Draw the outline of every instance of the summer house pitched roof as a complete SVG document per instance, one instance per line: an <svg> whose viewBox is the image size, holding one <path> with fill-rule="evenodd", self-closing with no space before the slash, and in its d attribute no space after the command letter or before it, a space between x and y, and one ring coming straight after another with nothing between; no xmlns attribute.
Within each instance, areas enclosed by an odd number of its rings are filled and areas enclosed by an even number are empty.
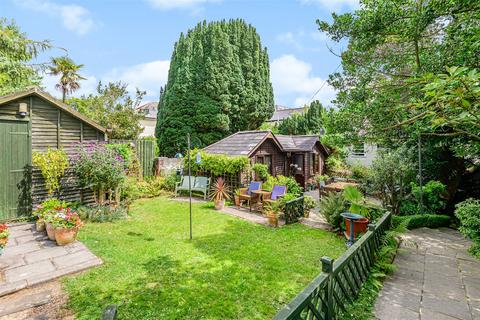
<svg viewBox="0 0 480 320"><path fill-rule="evenodd" d="M290 117L291 115L295 113L300 113L298 114L304 113L305 109L304 107L294 108L289 108L278 106L276 106L275 110L272 116L268 121L269 122L275 122L283 120Z"/></svg>
<svg viewBox="0 0 480 320"><path fill-rule="evenodd" d="M311 135L300 136L278 135L273 134L270 130L263 131L240 131L202 149L208 153L217 154L224 154L230 156L250 156L263 141L268 138L272 138L282 151L287 152L307 152L311 151L319 140L318 136ZM327 155L328 151L322 146Z"/></svg>

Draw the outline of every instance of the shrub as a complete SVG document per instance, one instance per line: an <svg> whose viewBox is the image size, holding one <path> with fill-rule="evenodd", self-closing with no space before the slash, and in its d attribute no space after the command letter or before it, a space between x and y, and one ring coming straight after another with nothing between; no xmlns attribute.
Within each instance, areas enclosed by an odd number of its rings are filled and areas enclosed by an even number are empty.
<svg viewBox="0 0 480 320"><path fill-rule="evenodd" d="M328 223L334 228L341 228L342 218L340 214L345 211L346 207L344 197L342 193L335 193L331 192L324 196L320 200L320 210L321 214L325 217Z"/></svg>
<svg viewBox="0 0 480 320"><path fill-rule="evenodd" d="M199 172L210 172L217 176L220 176L224 174L236 174L241 172L248 168L249 164L249 159L245 156L227 157L229 156L218 154L210 154L196 149L191 151L191 157L190 162L192 174L196 174ZM201 154L201 164L196 163L196 156L197 152ZM184 163L185 169L188 165L188 159L186 156Z"/></svg>
<svg viewBox="0 0 480 320"><path fill-rule="evenodd" d="M398 225L404 223L406 228L411 229L409 230L424 227L431 228L448 227L451 223L451 217L446 215L426 214L416 214L418 215L402 216L393 216L393 224Z"/></svg>
<svg viewBox="0 0 480 320"><path fill-rule="evenodd" d="M269 175L265 183L263 183L263 189L267 190L268 191L272 191L275 184L276 185L285 185L287 188L287 192L292 194L298 197L302 194L302 189L301 187L296 181L293 177L287 177L280 175L279 175L275 177Z"/></svg>
<svg viewBox="0 0 480 320"><path fill-rule="evenodd" d="M164 184L163 186L166 191L172 192L176 189L175 188L177 181L177 177L176 172L171 172L165 176Z"/></svg>
<svg viewBox="0 0 480 320"><path fill-rule="evenodd" d="M56 208L66 208L71 206L70 204L65 201L60 200L56 198L49 198L36 206L33 211L32 214L34 217L43 218L50 212Z"/></svg>
<svg viewBox="0 0 480 320"><path fill-rule="evenodd" d="M446 201L443 197L446 192L446 185L438 181L431 180L426 183L422 191L417 184L413 183L411 185L412 190L410 191L415 198L418 205L420 205L420 200L421 194L423 191L423 204L425 212L432 213L440 213L441 210L445 208Z"/></svg>
<svg viewBox="0 0 480 320"><path fill-rule="evenodd" d="M480 200L476 199L470 198L456 205L455 216L459 219L460 223L459 231L463 234L468 237L472 240L478 245L480 245Z"/></svg>
<svg viewBox="0 0 480 320"><path fill-rule="evenodd" d="M350 165L350 168L349 168L352 174L352 178L357 180L361 181L367 178L371 175L371 169L365 166L358 163L357 163Z"/></svg>
<svg viewBox="0 0 480 320"><path fill-rule="evenodd" d="M169 193L167 182L169 183L166 177L149 177L142 181L138 181L136 178L130 177L125 180L125 181L122 187L121 192L121 199L123 200L132 201L141 198L150 198L155 197Z"/></svg>
<svg viewBox="0 0 480 320"><path fill-rule="evenodd" d="M264 181L268 178L269 174L269 170L268 165L259 163L255 163L252 167L251 170L255 173L256 177Z"/></svg>
<svg viewBox="0 0 480 320"><path fill-rule="evenodd" d="M68 156L63 149L52 149L49 147L46 152L33 152L32 157L32 161L33 165L39 167L40 170L45 181L45 185L50 196L59 191L60 187L60 179L64 176L66 168L69 166Z"/></svg>
<svg viewBox="0 0 480 320"><path fill-rule="evenodd" d="M78 149L78 153L73 157L75 170L79 178L81 185L87 187L92 187L93 191L106 190L116 190L118 186L122 184L126 177L124 160L115 150L107 148L102 144L93 143L89 144L81 144Z"/></svg>
<svg viewBox="0 0 480 320"><path fill-rule="evenodd" d="M123 206L114 207L99 205L95 206L83 206L78 208L77 211L81 219L86 221L97 222L110 222L122 219L126 219L128 215L128 211L127 207Z"/></svg>
<svg viewBox="0 0 480 320"><path fill-rule="evenodd" d="M314 198L308 195L304 197L304 209L305 213L311 212L309 211L314 208L315 208L316 204L317 204Z"/></svg>

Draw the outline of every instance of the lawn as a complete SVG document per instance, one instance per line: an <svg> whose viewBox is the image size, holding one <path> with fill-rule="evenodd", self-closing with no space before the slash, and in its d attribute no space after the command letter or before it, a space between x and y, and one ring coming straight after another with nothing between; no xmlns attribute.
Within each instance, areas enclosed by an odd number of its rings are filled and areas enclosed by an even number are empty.
<svg viewBox="0 0 480 320"><path fill-rule="evenodd" d="M216 212L210 204L194 204L193 241L188 240L188 203L176 202L163 197L137 201L131 208L130 220L102 224L88 223L80 234L80 240L105 261L104 265L83 274L65 280L65 286L70 298L69 306L77 313L78 319L98 319L104 307L110 304L119 304L119 319L269 319L321 271L320 258L325 255L336 258L345 250L344 241L336 235L297 224L275 229L255 224Z"/></svg>

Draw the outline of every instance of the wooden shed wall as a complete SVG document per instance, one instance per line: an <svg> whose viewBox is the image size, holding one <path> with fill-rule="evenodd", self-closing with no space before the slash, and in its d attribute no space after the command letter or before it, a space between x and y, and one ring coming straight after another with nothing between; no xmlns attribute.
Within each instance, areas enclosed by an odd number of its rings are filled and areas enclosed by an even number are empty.
<svg viewBox="0 0 480 320"><path fill-rule="evenodd" d="M285 155L277 146L272 139L266 139L258 148L251 157L251 158L255 159L255 156L272 155L272 166L273 164L274 175L285 175Z"/></svg>
<svg viewBox="0 0 480 320"><path fill-rule="evenodd" d="M38 97L32 97L31 121L32 135L32 151L43 152L49 148L63 148L70 157L75 151L76 145L81 142L92 141L104 141L104 133L84 122L61 110L54 105L47 101ZM91 189L83 189L78 185L78 181L72 169L68 168L65 176L62 180L62 188L60 197L67 201L78 201L86 203L94 203L94 197ZM47 191L40 170L34 169L32 173L32 203L34 206L47 198Z"/></svg>

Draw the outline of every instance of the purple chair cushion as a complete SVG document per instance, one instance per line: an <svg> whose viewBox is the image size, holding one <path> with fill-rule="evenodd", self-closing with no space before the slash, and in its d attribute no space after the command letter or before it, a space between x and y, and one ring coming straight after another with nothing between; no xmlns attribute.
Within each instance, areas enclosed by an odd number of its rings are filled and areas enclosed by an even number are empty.
<svg viewBox="0 0 480 320"><path fill-rule="evenodd" d="M286 186L276 185L273 188L272 192L271 197L272 200L276 200L280 197L285 195L286 191Z"/></svg>
<svg viewBox="0 0 480 320"><path fill-rule="evenodd" d="M260 190L261 188L262 183L261 182L253 181L250 184L248 189L247 192L248 195L251 195L251 191L256 190Z"/></svg>

